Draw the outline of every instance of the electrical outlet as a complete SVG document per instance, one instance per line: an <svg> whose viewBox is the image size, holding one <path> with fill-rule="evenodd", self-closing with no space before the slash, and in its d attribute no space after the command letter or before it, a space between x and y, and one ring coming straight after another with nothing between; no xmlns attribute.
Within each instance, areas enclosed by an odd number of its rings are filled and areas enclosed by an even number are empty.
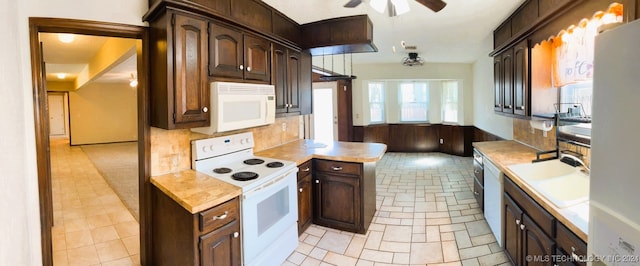
<svg viewBox="0 0 640 266"><path fill-rule="evenodd" d="M283 122L282 125L282 131L286 131L287 125L287 124Z"/></svg>
<svg viewBox="0 0 640 266"><path fill-rule="evenodd" d="M440 142L439 140L440 144L441 144L445 143L444 142L442 138L440 138Z"/></svg>

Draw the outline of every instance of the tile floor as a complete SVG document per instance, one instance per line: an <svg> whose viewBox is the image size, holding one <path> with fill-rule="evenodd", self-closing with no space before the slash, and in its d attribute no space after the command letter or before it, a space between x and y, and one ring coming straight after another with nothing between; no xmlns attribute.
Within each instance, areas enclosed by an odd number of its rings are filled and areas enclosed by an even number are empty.
<svg viewBox="0 0 640 266"><path fill-rule="evenodd" d="M51 139L51 146L52 186L53 194L54 226L52 230L54 265L139 265L139 225L115 193L105 181L79 147L70 147L67 139Z"/></svg>
<svg viewBox="0 0 640 266"><path fill-rule="evenodd" d="M439 153L387 153L377 165L377 211L366 235L356 234L313 225L299 237L299 246L283 265L511 265L503 250L498 245L472 194L473 170L472 158L457 157Z"/></svg>

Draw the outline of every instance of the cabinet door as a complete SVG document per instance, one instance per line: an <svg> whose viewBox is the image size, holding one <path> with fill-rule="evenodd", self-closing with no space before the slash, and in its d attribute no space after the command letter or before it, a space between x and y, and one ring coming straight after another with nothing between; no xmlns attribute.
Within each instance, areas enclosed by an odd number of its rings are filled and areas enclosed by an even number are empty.
<svg viewBox="0 0 640 266"><path fill-rule="evenodd" d="M478 180L474 178L474 184L473 193L476 200L480 209L484 212L484 191L483 187L479 182Z"/></svg>
<svg viewBox="0 0 640 266"><path fill-rule="evenodd" d="M289 113L296 112L300 112L300 92L301 72L300 74L301 66L301 54L302 53L288 49L287 68L287 73L288 103L289 104L288 111Z"/></svg>
<svg viewBox="0 0 640 266"><path fill-rule="evenodd" d="M523 212L509 196L505 192L504 197L504 208L505 214L504 219L504 226L503 237L504 241L503 246L507 254L515 265L521 265L521 232L520 225L522 224L522 220Z"/></svg>
<svg viewBox="0 0 640 266"><path fill-rule="evenodd" d="M223 265L241 265L241 244L239 235L240 229L239 220L235 220L220 228L200 237L200 265L204 266Z"/></svg>
<svg viewBox="0 0 640 266"><path fill-rule="evenodd" d="M513 90L514 94L513 96L514 102L514 114L525 116L530 112L526 111L530 108L529 100L530 86L530 68L529 64L530 52L528 40L524 40L515 46L513 51L514 63L514 86Z"/></svg>
<svg viewBox="0 0 640 266"><path fill-rule="evenodd" d="M502 111L505 113L513 113L513 51L514 50L510 49L502 53L502 80L501 78L503 84L502 88Z"/></svg>
<svg viewBox="0 0 640 266"><path fill-rule="evenodd" d="M502 73L503 69L502 62L502 58L500 55L496 55L494 58L494 111L498 112L502 112L502 107L503 103L502 101L503 85L503 81L502 79L503 75Z"/></svg>
<svg viewBox="0 0 640 266"><path fill-rule="evenodd" d="M522 230L522 245L523 243L522 252L522 261L523 265L553 265L553 261L551 259L555 249L555 242L551 239L525 214L523 217L523 221L519 228ZM538 262L536 257L541 259ZM531 262L529 258L534 258Z"/></svg>
<svg viewBox="0 0 640 266"><path fill-rule="evenodd" d="M298 231L299 235L303 233L306 228L311 224L313 212L312 211L312 186L311 184L312 180L312 176L310 173L302 177L298 182Z"/></svg>
<svg viewBox="0 0 640 266"><path fill-rule="evenodd" d="M244 71L243 58L243 36L241 32L218 24L210 23L209 42L209 75L216 77L225 77L242 79Z"/></svg>
<svg viewBox="0 0 640 266"><path fill-rule="evenodd" d="M273 49L273 65L272 72L273 78L272 83L275 87L276 105L276 114L285 113L287 112L287 79L287 48L281 45L274 44Z"/></svg>
<svg viewBox="0 0 640 266"><path fill-rule="evenodd" d="M271 66L271 43L264 39L249 35L244 35L244 63L245 69L244 78L250 80L256 80L269 82L271 78L270 74Z"/></svg>
<svg viewBox="0 0 640 266"><path fill-rule="evenodd" d="M207 55L207 22L200 19L175 13L173 16L173 30L174 80L174 121L176 124L183 123L191 123L200 121L205 125L209 125L209 93L207 81L207 65L206 61Z"/></svg>
<svg viewBox="0 0 640 266"><path fill-rule="evenodd" d="M441 152L449 154L453 154L453 145L452 141L453 131L454 130L453 126L449 125L441 125L439 131L440 150Z"/></svg>
<svg viewBox="0 0 640 266"><path fill-rule="evenodd" d="M316 173L314 184L314 202L315 206L314 213L314 219L315 223L333 228L349 231L357 231L360 224L360 219L361 200L358 176L344 175L332 175L324 173Z"/></svg>

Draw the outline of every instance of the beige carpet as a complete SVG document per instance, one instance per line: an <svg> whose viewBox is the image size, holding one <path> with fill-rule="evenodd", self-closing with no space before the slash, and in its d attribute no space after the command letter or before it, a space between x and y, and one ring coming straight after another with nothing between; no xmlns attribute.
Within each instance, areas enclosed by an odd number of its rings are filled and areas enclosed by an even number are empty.
<svg viewBox="0 0 640 266"><path fill-rule="evenodd" d="M135 219L139 221L139 210L138 157L137 142L127 142L123 143L82 145L81 148L107 182L118 195Z"/></svg>

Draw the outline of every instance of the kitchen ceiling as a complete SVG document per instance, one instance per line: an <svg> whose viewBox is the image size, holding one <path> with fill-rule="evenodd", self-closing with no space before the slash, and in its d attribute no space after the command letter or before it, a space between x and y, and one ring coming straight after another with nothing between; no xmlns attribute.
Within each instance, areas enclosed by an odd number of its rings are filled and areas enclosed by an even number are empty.
<svg viewBox="0 0 640 266"><path fill-rule="evenodd" d="M354 8L343 8L349 0L306 0L302 1L280 0L262 0L264 2L285 14L300 24L331 18L363 14L367 14L373 22L373 41L379 50L377 53L353 54L353 64L372 63L399 63L410 52L416 52L426 62L467 63L475 62L479 54L487 51L482 49L482 41L510 14L525 0L444 0L447 4L445 8L436 13L413 0L408 0L410 12L394 17L389 17L387 13L380 14L370 6L368 0ZM405 41L406 45L418 46L416 50L409 51L402 48L400 41ZM395 45L396 51L392 49Z"/></svg>

